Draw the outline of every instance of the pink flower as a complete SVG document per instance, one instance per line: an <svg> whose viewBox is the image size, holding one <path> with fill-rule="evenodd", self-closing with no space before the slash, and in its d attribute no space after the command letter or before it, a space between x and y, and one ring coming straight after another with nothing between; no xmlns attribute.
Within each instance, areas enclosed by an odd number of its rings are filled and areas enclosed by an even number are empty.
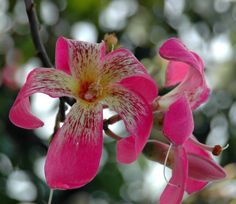
<svg viewBox="0 0 236 204"><path fill-rule="evenodd" d="M106 54L104 42L98 44L82 42L66 39L62 37L58 39L56 47L56 69L42 68L36 68L29 74L26 82L20 91L10 112L10 119L16 125L23 128L31 129L43 126L43 122L32 114L30 110L29 96L37 92L44 93L52 97L60 97L64 96L76 98L76 102L71 108L63 125L57 132L49 146L46 160L45 169L46 178L48 185L52 188L64 189L77 188L82 186L91 181L95 176L97 172L102 152L103 130L103 105L107 105L111 109L115 111L121 116L130 135L118 142L117 148L118 160L124 163L129 163L135 160L143 149L152 127L152 112L150 105L157 93L157 88L154 82L150 77L141 63L127 50L122 48Z"/></svg>
<svg viewBox="0 0 236 204"><path fill-rule="evenodd" d="M216 164L208 152L194 143L189 138L184 144L184 148L186 152L188 165L188 173L186 181L185 190L188 194L198 191L205 187L208 182L217 180L222 179L226 176L223 168ZM155 140L150 140L146 145L144 150L144 154L150 159L159 163L164 164L165 159L167 155L167 152L169 148L169 145ZM174 162L174 152L172 148L168 157L167 164L168 167L173 168Z"/></svg>
<svg viewBox="0 0 236 204"><path fill-rule="evenodd" d="M225 173L224 170L213 162L208 153L196 145L197 144L192 137L193 125L193 121L191 109L188 100L182 96L176 102L171 105L166 113L164 118L163 131L164 135L169 139L173 146L174 161L173 168L172 177L169 182L167 186L163 192L160 199L160 204L167 204L165 203L177 204L181 203L183 195L185 190L189 193L197 191L204 187L207 183L209 181L217 179L221 179L225 177Z"/></svg>
<svg viewBox="0 0 236 204"><path fill-rule="evenodd" d="M171 38L162 45L159 52L161 56L169 61L166 74L166 86L176 86L173 90L163 96L156 98L153 104L154 110L161 111L164 115L163 134L171 143L172 153L171 166L173 169L171 178L160 198L160 204L164 204L168 203L173 204L177 204L181 203L183 197L184 191L191 193L202 189L209 181L224 178L225 174L224 170L221 167L214 163L210 156L204 149L213 150L214 148L204 145L196 141L192 134L194 126L192 114L192 110L196 108L201 104L206 101L209 95L209 91L204 78L204 66L202 61L199 56L185 47L181 41L175 38ZM168 145L156 145L161 149L166 149L165 152L167 152Z"/></svg>
<svg viewBox="0 0 236 204"><path fill-rule="evenodd" d="M202 61L199 56L195 53L188 50L185 46L179 39L175 38L171 38L164 43L160 48L159 52L161 56L165 59L170 60L167 66L166 77L166 86L171 86L178 85L174 89L167 94L161 97L157 98L155 103L162 109L168 109L168 106L174 102L178 99L179 95L185 95L192 109L196 108L201 104L206 101L209 95L209 89L206 84L204 76L204 65Z"/></svg>

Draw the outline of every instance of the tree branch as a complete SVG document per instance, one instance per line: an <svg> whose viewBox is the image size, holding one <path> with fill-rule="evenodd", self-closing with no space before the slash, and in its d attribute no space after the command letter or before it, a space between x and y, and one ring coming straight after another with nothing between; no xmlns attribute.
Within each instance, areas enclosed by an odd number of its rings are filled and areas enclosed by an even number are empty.
<svg viewBox="0 0 236 204"><path fill-rule="evenodd" d="M107 136L108 136L116 140L117 140L117 141L122 139L123 138L119 136L109 129L109 125L111 125L121 120L122 118L117 114L118 115L114 115L107 119L104 119L103 122L103 129Z"/></svg>
<svg viewBox="0 0 236 204"><path fill-rule="evenodd" d="M28 16L31 32L33 42L36 49L38 53L37 53L40 59L42 60L43 66L48 67L53 67L53 65L50 60L47 54L44 46L41 40L39 33L39 26L38 19L36 14L33 0L25 0L26 11Z"/></svg>

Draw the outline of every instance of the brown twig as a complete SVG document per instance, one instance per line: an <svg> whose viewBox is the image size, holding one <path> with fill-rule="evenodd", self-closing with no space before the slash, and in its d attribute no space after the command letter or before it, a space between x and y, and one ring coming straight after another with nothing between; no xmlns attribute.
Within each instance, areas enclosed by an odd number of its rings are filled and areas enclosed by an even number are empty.
<svg viewBox="0 0 236 204"><path fill-rule="evenodd" d="M53 65L50 60L48 56L44 46L41 40L39 32L39 25L37 16L35 10L34 1L32 0L25 0L25 2L26 10L29 21L31 32L32 39L35 47L38 53L37 53L39 57L42 61L43 65L48 68L53 67Z"/></svg>
<svg viewBox="0 0 236 204"><path fill-rule="evenodd" d="M103 129L107 136L108 136L116 140L119 140L123 138L119 136L114 133L114 132L109 129L109 125L111 125L121 120L121 118L118 114L116 115L110 117L110 118L103 120Z"/></svg>
<svg viewBox="0 0 236 204"><path fill-rule="evenodd" d="M105 121L109 124L107 125L111 125L121 120L123 118L119 117L121 116L117 114L112 116L108 119L103 121Z"/></svg>
<svg viewBox="0 0 236 204"><path fill-rule="evenodd" d="M76 101L74 98L66 97L60 97L64 99L63 100L69 105L72 106Z"/></svg>
<svg viewBox="0 0 236 204"><path fill-rule="evenodd" d="M104 130L104 131L106 134L108 136L116 140L117 140L117 141L122 139L123 138L117 135L112 131L108 128L109 129Z"/></svg>

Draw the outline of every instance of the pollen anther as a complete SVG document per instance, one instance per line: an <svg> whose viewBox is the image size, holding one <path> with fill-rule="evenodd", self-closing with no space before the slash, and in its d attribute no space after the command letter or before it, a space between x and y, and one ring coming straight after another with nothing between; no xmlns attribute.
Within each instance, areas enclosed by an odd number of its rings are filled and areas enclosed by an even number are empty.
<svg viewBox="0 0 236 204"><path fill-rule="evenodd" d="M212 154L216 156L220 155L220 154L222 151L222 147L219 145L215 145L212 151Z"/></svg>

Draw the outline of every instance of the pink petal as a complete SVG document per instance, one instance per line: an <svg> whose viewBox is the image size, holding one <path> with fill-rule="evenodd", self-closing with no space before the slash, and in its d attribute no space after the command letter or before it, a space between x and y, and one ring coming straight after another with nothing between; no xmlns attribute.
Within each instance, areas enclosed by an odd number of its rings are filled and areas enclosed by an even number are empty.
<svg viewBox="0 0 236 204"><path fill-rule="evenodd" d="M193 143L191 138L185 142L184 147L187 152L189 163L189 177L197 179L203 181L207 181L223 179L226 175L224 169L217 164L216 164L212 158L209 153L200 147ZM193 139L197 139L195 138L193 138Z"/></svg>
<svg viewBox="0 0 236 204"><path fill-rule="evenodd" d="M204 73L204 66L205 66L203 61L202 60L199 55L192 51L189 52L194 56L198 63L198 69L203 76Z"/></svg>
<svg viewBox="0 0 236 204"><path fill-rule="evenodd" d="M14 124L19 127L21 127L27 129L34 129L43 126L44 124L43 122L32 114L30 108L30 102L28 97L26 98L20 100L20 101L16 99L16 100L11 109L9 113L9 118L13 124ZM19 96L21 93L22 92L19 92Z"/></svg>
<svg viewBox="0 0 236 204"><path fill-rule="evenodd" d="M191 136L193 129L194 125L193 122L192 113L190 108L188 102L185 97L181 97L174 103L170 106L168 111L166 113L164 119L163 132L166 137L173 143L177 145L179 144L183 144L189 136Z"/></svg>
<svg viewBox="0 0 236 204"><path fill-rule="evenodd" d="M222 168L218 165L212 160L208 158L200 156L190 153L188 153L189 169L189 176L192 178L203 181L209 181L222 179L226 177L226 174L223 168Z"/></svg>
<svg viewBox="0 0 236 204"><path fill-rule="evenodd" d="M196 108L208 99L210 91L206 84L205 80L202 74L201 78L199 74L197 74L196 70L190 69L190 70L187 76L183 82L177 87L176 88L175 92L181 93L185 92L190 103L193 110L194 109Z"/></svg>
<svg viewBox="0 0 236 204"><path fill-rule="evenodd" d="M154 80L148 75L138 75L140 76L136 76L128 77L122 80L119 84L136 93L137 93L147 100L150 103L152 103L155 98L157 97L158 93L158 89L156 84Z"/></svg>
<svg viewBox="0 0 236 204"><path fill-rule="evenodd" d="M118 113L124 121L127 130L130 134L130 136L119 141L117 147L117 158L119 162L126 163L130 163L137 159L143 148L149 136L151 130L152 124L152 114L151 107L141 96L136 93L126 89L119 86L113 86L110 94L105 100L106 103L110 108Z"/></svg>
<svg viewBox="0 0 236 204"><path fill-rule="evenodd" d="M193 143L192 140L195 140L193 139L197 140L197 138L195 138L192 134L191 138L190 138L185 142L184 147L187 153L189 153L201 156L201 157L205 157L211 159L212 159L211 155L205 150L202 148Z"/></svg>
<svg viewBox="0 0 236 204"><path fill-rule="evenodd" d="M37 118L31 113L30 109L29 96L34 93L39 92L44 93L52 97L70 96L69 97L73 96L70 88L70 84L71 80L69 76L65 75L63 72L48 68L37 68L30 72L27 78L26 82L20 91L9 113L9 117L12 123L20 127L28 129L32 129L40 127L43 125L43 122Z"/></svg>
<svg viewBox="0 0 236 204"><path fill-rule="evenodd" d="M178 82L182 82L178 86L166 95L162 97L162 101L167 98L175 97L176 95L185 93L190 103L192 109L196 108L201 104L206 101L209 95L209 90L206 84L204 77L204 66L202 61L199 56L195 53L188 50L181 41L175 38L171 38L162 45L160 49L160 55L164 58L170 60L170 64L167 69L167 85L173 85ZM175 66L178 71L174 71L174 66ZM189 65L188 71L186 74L186 70ZM179 70L182 70L179 75ZM182 68L179 67L183 64Z"/></svg>
<svg viewBox="0 0 236 204"><path fill-rule="evenodd" d="M194 109L201 105L203 103L208 100L210 93L210 89L206 86L208 85L203 85L205 86L202 92L199 97L199 100L195 101L195 102L192 107L192 109Z"/></svg>
<svg viewBox="0 0 236 204"><path fill-rule="evenodd" d="M98 169L102 151L102 130L103 126L102 113L102 105L79 104L74 104L67 117L65 122L54 137L49 147L49 148L46 160L45 169L46 180L51 189L67 189L78 188L90 182L95 176Z"/></svg>
<svg viewBox="0 0 236 204"><path fill-rule="evenodd" d="M201 65L200 65L198 61L194 56L185 46L179 39L175 38L170 38L170 39L164 42L163 44L160 48L159 52L162 58L173 61L176 61L183 62L199 70Z"/></svg>
<svg viewBox="0 0 236 204"><path fill-rule="evenodd" d="M189 65L181 62L175 61L170 61L167 67L166 73L166 77L165 86L173 86L177 84L178 83L182 82L183 80L186 76L189 70Z"/></svg>
<svg viewBox="0 0 236 204"><path fill-rule="evenodd" d="M80 41L73 40L61 37L60 37L57 42L56 51L56 68L62 70L67 73L73 73L71 74L77 78L81 78L80 74L89 71L87 70L92 70L96 72L96 71L100 69L101 65L100 61L104 58L105 54L105 43L103 42L99 44L97 43L91 43Z"/></svg>
<svg viewBox="0 0 236 204"><path fill-rule="evenodd" d="M199 191L205 187L208 183L208 182L199 181L194 179L188 178L187 181L186 187L185 191L189 194L191 194L195 192Z"/></svg>
<svg viewBox="0 0 236 204"><path fill-rule="evenodd" d="M138 75L147 75L147 72L145 68L135 57L131 52L123 48L121 48L107 54L104 58L103 63L103 67L100 74L101 76L101 83L104 84L113 83L118 82L127 77Z"/></svg>
<svg viewBox="0 0 236 204"><path fill-rule="evenodd" d="M66 38L62 37L60 37L57 39L56 46L56 51L55 56L56 60L56 68L59 70L61 70L70 75L71 74L70 67L69 50L69 46Z"/></svg>
<svg viewBox="0 0 236 204"><path fill-rule="evenodd" d="M172 177L167 185L162 194L160 198L160 204L180 204L182 200L186 184L188 171L188 166L186 154L184 149L180 146L176 146L175 148L174 146L174 166L172 174Z"/></svg>
<svg viewBox="0 0 236 204"><path fill-rule="evenodd" d="M117 149L117 160L121 163L129 164L130 163L136 160L138 156L135 150L136 149L135 145L136 143L135 139L136 139L134 135L127 137L119 141L118 140Z"/></svg>

